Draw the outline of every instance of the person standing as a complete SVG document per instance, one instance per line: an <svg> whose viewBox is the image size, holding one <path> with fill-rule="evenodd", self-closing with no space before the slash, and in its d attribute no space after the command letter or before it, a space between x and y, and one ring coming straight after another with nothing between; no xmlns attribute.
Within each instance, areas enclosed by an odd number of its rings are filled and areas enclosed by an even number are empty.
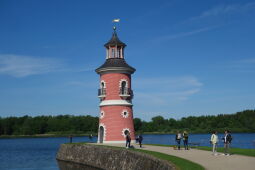
<svg viewBox="0 0 255 170"><path fill-rule="evenodd" d="M69 143L72 143L72 140L73 136L71 135L69 135Z"/></svg>
<svg viewBox="0 0 255 170"><path fill-rule="evenodd" d="M129 131L126 135L126 148L130 148L130 145L131 139Z"/></svg>
<svg viewBox="0 0 255 170"><path fill-rule="evenodd" d="M93 135L91 133L89 136L90 141L92 141L93 137Z"/></svg>
<svg viewBox="0 0 255 170"><path fill-rule="evenodd" d="M188 135L187 131L184 131L183 134L183 141L185 150L188 150Z"/></svg>
<svg viewBox="0 0 255 170"><path fill-rule="evenodd" d="M229 131L227 130L226 129L225 134L223 139L224 141L224 154L228 156L230 155L230 154L229 150L232 139L232 137Z"/></svg>
<svg viewBox="0 0 255 170"><path fill-rule="evenodd" d="M212 145L212 149L213 155L217 155L217 149L218 139L217 132L215 131L213 131L211 137L210 142Z"/></svg>
<svg viewBox="0 0 255 170"><path fill-rule="evenodd" d="M178 145L178 150L180 150L180 145L182 136L180 132L178 130L177 132L176 137L177 147Z"/></svg>
<svg viewBox="0 0 255 170"><path fill-rule="evenodd" d="M141 149L142 145L143 138L141 134L138 136L138 141Z"/></svg>

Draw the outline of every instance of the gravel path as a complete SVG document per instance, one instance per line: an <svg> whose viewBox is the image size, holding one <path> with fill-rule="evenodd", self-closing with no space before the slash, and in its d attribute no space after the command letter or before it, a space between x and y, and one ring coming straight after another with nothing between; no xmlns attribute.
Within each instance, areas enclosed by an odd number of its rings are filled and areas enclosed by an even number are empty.
<svg viewBox="0 0 255 170"><path fill-rule="evenodd" d="M205 167L205 169L210 170L255 170L255 157L244 156L238 155L233 155L227 156L223 155L220 153L216 156L212 155L212 152L194 149L188 150L174 150L173 147L166 147L158 146L144 145L141 149L146 150L154 151L163 153L176 156L179 157L195 162ZM103 144L105 145L118 146L123 146L124 148L124 144ZM140 149L137 144L132 145L137 149Z"/></svg>

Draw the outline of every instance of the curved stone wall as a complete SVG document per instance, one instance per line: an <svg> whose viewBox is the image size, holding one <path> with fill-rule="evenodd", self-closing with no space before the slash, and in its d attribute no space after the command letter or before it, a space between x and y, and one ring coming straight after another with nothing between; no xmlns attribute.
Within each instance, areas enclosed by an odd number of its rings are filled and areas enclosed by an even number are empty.
<svg viewBox="0 0 255 170"><path fill-rule="evenodd" d="M57 156L57 160L70 162L88 165L94 167L107 170L174 170L176 168L167 161L159 159L149 155L138 152L133 151L124 149L113 148L101 146L94 145L78 144L62 144L59 149Z"/></svg>

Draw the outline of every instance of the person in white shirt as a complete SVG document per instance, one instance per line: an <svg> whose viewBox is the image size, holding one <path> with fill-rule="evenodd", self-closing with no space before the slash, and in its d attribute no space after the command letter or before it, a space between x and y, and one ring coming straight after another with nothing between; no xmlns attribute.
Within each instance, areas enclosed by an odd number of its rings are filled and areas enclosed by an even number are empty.
<svg viewBox="0 0 255 170"><path fill-rule="evenodd" d="M217 133L218 132L214 131L211 136L211 138L210 142L212 145L212 149L213 155L217 155L217 150L218 138Z"/></svg>

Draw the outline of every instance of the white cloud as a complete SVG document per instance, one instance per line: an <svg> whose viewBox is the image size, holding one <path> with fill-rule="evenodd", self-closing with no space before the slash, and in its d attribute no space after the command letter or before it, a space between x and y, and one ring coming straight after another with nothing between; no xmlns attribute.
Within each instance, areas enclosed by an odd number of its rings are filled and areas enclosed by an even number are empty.
<svg viewBox="0 0 255 170"><path fill-rule="evenodd" d="M63 63L58 60L50 58L42 58L29 56L13 55L0 55L0 74L11 75L9 76L20 77L24 77L34 75L43 74L60 70L63 64Z"/></svg>
<svg viewBox="0 0 255 170"><path fill-rule="evenodd" d="M206 18L210 17L214 17L219 16L231 14L241 12L245 12L250 10L255 9L255 4L253 1L252 3L240 4L239 4L221 5L210 9L201 13L201 15L194 17L190 18L190 21L192 21Z"/></svg>
<svg viewBox="0 0 255 170"><path fill-rule="evenodd" d="M219 26L215 26L211 27L207 27L201 28L194 30L186 32L179 33L170 35L165 35L158 38L157 37L157 41L163 41L175 39L185 37L190 36L201 33L201 32L205 32L216 28Z"/></svg>
<svg viewBox="0 0 255 170"><path fill-rule="evenodd" d="M194 94L198 93L203 85L197 78L191 76L187 76L185 77L165 77L157 78L139 79L135 79L134 81L135 97L135 101L139 106L140 107L161 107L161 106L165 107L169 107L169 105L173 105L184 101L189 99Z"/></svg>

